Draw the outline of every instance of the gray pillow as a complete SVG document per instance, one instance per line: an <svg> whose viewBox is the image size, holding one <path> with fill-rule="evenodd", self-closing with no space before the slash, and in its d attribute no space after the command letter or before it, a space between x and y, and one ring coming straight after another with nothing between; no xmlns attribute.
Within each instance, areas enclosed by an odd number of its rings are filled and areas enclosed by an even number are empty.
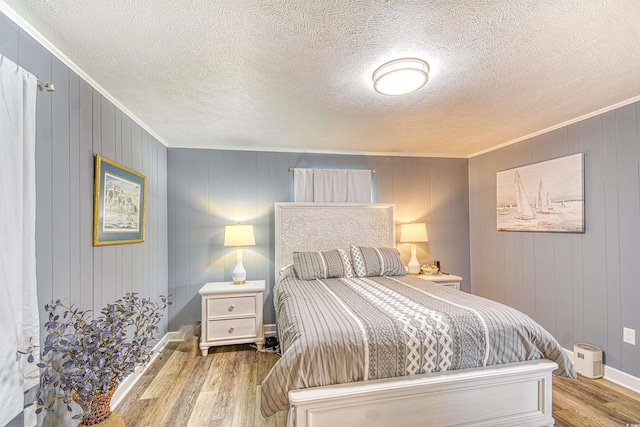
<svg viewBox="0 0 640 427"><path fill-rule="evenodd" d="M398 250L394 248L387 248L365 247L351 245L351 256L354 272L357 277L378 276L395 276L406 275L406 270L402 261L400 258Z"/></svg>
<svg viewBox="0 0 640 427"><path fill-rule="evenodd" d="M299 279L308 280L342 277L353 277L353 271L348 257L345 251L340 249L321 252L293 252L294 269Z"/></svg>

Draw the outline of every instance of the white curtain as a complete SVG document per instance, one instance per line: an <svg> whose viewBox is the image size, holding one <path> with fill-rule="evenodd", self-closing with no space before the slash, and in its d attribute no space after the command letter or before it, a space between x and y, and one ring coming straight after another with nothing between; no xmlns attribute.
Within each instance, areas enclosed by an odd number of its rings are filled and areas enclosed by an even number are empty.
<svg viewBox="0 0 640 427"><path fill-rule="evenodd" d="M321 169L308 169L294 168L294 201L299 202L337 202L367 203L371 202L371 170Z"/></svg>
<svg viewBox="0 0 640 427"><path fill-rule="evenodd" d="M294 168L294 201L299 202L306 202L313 201L314 170L310 169Z"/></svg>
<svg viewBox="0 0 640 427"><path fill-rule="evenodd" d="M35 195L35 115L37 82L35 77L0 54L0 296L0 377L2 382L0 388L0 425L5 425L21 412L24 404L24 391L38 384L39 372L35 364L27 364L26 357L17 356L17 349L25 350L29 343L29 337L39 342L39 323L36 280L35 227L36 200Z"/></svg>

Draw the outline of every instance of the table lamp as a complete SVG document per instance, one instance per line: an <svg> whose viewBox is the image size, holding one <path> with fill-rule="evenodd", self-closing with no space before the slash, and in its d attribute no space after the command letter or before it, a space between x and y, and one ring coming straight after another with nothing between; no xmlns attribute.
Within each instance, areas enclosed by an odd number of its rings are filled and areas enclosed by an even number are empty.
<svg viewBox="0 0 640 427"><path fill-rule="evenodd" d="M243 265L242 259L243 257L242 250L242 246L246 246L255 245L255 239L253 225L245 225L238 224L225 226L225 233L224 246L237 246L237 251L236 255L237 259L237 263L232 273L232 279L234 284L242 284L246 283L246 271Z"/></svg>
<svg viewBox="0 0 640 427"><path fill-rule="evenodd" d="M416 275L420 273L420 264L417 258L416 251L416 242L428 242L428 235L425 223L412 223L410 224L401 224L400 237L400 242L411 242L411 259L408 264L408 273Z"/></svg>

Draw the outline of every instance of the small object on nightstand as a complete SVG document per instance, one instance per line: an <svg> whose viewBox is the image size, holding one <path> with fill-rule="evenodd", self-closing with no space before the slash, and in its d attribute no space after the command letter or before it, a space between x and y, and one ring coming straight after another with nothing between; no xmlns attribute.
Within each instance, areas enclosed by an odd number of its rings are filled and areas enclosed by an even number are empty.
<svg viewBox="0 0 640 427"><path fill-rule="evenodd" d="M426 264L421 267L421 271L423 274L432 275L438 274L439 270L439 269L436 265L432 264Z"/></svg>

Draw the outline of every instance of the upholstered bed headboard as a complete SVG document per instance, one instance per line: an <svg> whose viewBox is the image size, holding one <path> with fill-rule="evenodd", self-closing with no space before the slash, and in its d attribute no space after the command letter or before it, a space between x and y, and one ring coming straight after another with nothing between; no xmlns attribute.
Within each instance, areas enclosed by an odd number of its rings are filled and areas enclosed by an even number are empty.
<svg viewBox="0 0 640 427"><path fill-rule="evenodd" d="M341 248L348 251L350 243L362 246L395 247L395 204L340 203L275 203L275 253L276 271L285 266L292 263L292 254L296 251L323 251Z"/></svg>

